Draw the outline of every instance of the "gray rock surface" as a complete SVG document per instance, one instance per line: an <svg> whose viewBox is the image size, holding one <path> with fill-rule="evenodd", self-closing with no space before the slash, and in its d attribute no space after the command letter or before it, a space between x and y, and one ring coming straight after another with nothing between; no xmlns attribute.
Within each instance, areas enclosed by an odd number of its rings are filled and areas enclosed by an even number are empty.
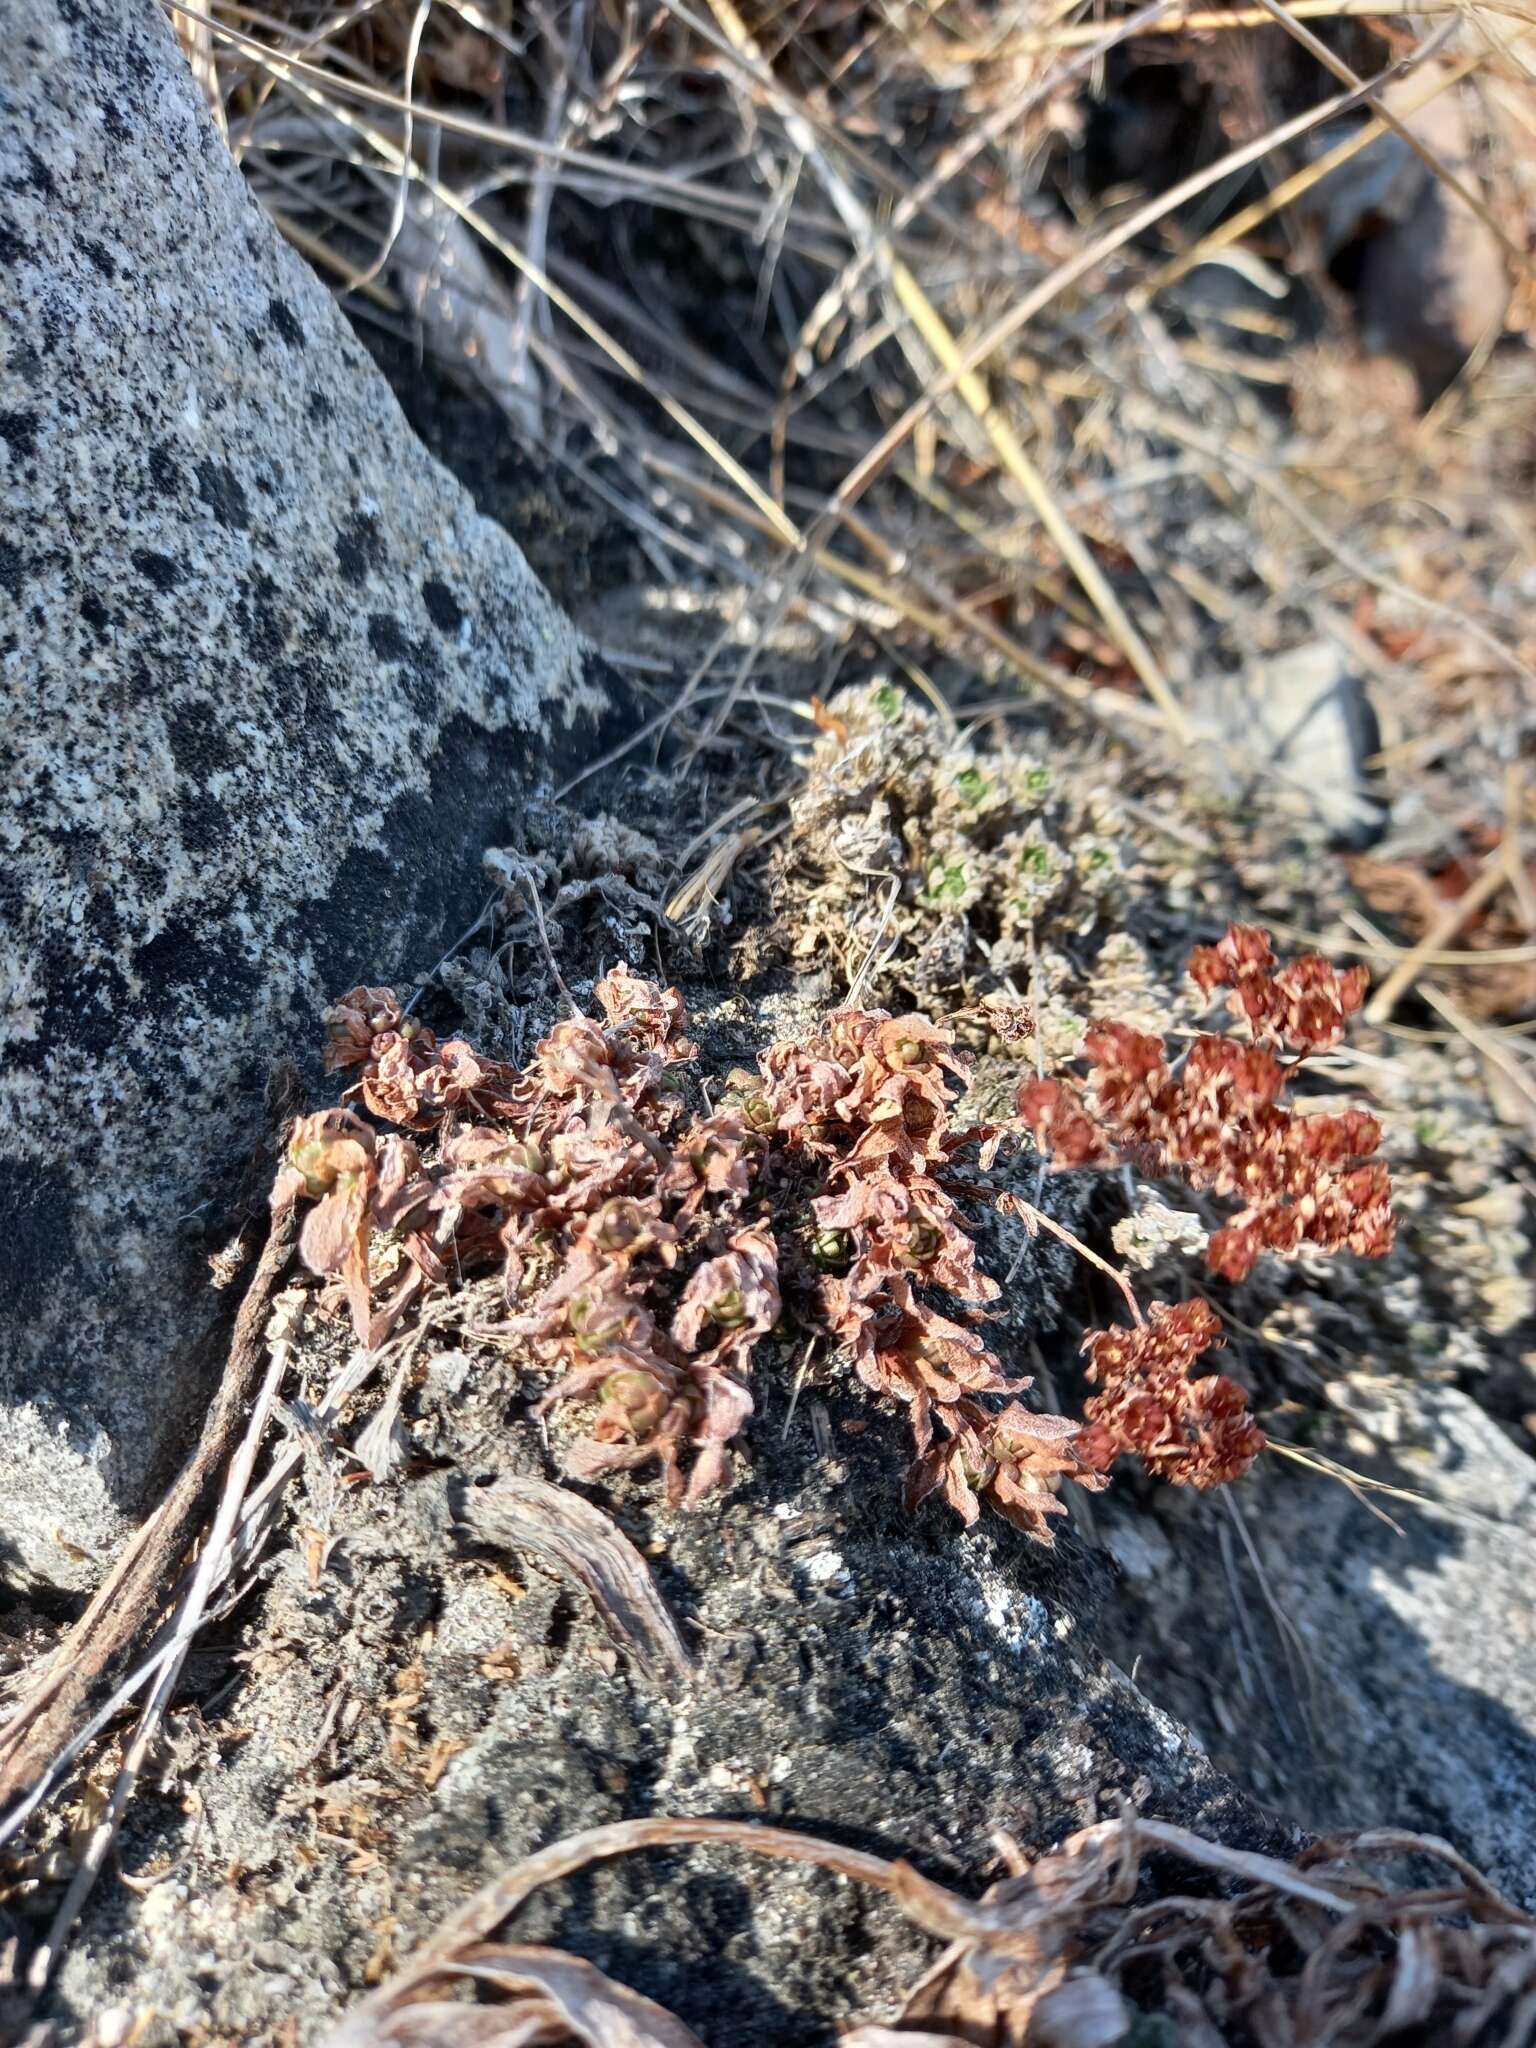
<svg viewBox="0 0 1536 2048"><path fill-rule="evenodd" d="M263 1089L276 1056L313 1043L315 1007L359 978L410 979L476 914L484 892L476 867L529 781L590 756L613 709L604 679L510 541L422 451L323 289L284 247L248 197L153 0L0 0L0 685L4 692L3 916L0 920L0 1232L7 1292L0 1346L0 1580L87 1586L186 1445L222 1351L223 1309L205 1265L237 1217L227 1170L260 1143Z"/></svg>
<svg viewBox="0 0 1536 2048"><path fill-rule="evenodd" d="M308 2043L479 1885L531 1850L597 1824L648 1814L755 1816L916 1862L970 1894L996 1873L995 1828L1034 1850L1129 1804L1249 1848L1291 1852L1297 1835L1260 1817L1179 1728L1093 1652L1091 1615L1105 1572L1069 1535L1053 1555L992 1518L969 1533L942 1507L902 1512L905 1425L839 1386L804 1396L784 1437L796 1347L758 1361L750 1459L731 1493L691 1512L667 1511L653 1482L621 1479L599 1496L646 1557L697 1666L690 1681L650 1682L610 1640L581 1589L493 1539L474 1499L493 1472L546 1469L515 1371L482 1345L428 1368L411 1408L413 1442L448 1462L442 1471L344 1493L335 1505L335 1547L317 1584L297 1544L283 1547L268 1587L193 1679L205 1708L186 1716L155 1790L131 1808L123 1868L164 1873L152 1886L99 1885L54 1988L39 2008L0 2006L0 2020L52 2019L64 2040L137 2022L143 2048L197 2039ZM509 1937L569 1947L679 2013L714 2048L833 2048L839 2019L889 2008L937 1951L884 1900L808 1869L721 1849L634 1855L535 1896ZM51 1903L47 1889L13 1908L24 1951ZM322 1381L325 1335L311 1323L310 1383Z"/></svg>
<svg viewBox="0 0 1536 2048"><path fill-rule="evenodd" d="M1381 745L1376 713L1363 683L1339 645L1321 637L1252 664L1223 691L1217 705L1223 728L1225 770L1241 786L1249 777L1260 778L1275 816L1294 819L1340 848L1361 849L1382 836L1385 802L1371 783L1368 764Z"/></svg>
<svg viewBox="0 0 1536 2048"><path fill-rule="evenodd" d="M1161 1495L1151 1516L1129 1496L1115 1505L1144 1554L1112 1542L1128 1576L1117 1647L1140 1654L1139 1680L1152 1698L1201 1735L1215 1760L1236 1766L1245 1784L1317 1827L1398 1825L1447 1837L1523 1905L1536 1905L1536 1527L1536 1462L1458 1388L1355 1376L1328 1389L1330 1402L1348 1421L1330 1432L1326 1449L1346 1467L1401 1490L1362 1497L1337 1480L1266 1460L1226 1509L1240 1511L1254 1548L1221 1537L1222 1508ZM1147 1602L1156 1601L1161 1640L1147 1641Z"/></svg>

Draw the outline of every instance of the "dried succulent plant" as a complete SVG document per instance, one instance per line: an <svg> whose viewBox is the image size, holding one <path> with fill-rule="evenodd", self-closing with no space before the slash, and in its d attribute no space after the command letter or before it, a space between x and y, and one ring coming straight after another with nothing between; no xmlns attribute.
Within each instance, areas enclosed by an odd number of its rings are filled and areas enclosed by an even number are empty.
<svg viewBox="0 0 1536 2048"><path fill-rule="evenodd" d="M1246 1204L1206 1250L1213 1271L1238 1279L1265 1249L1385 1250L1392 1229L1385 1167L1360 1164L1379 1134L1364 1113L1298 1117L1276 1101L1302 1057L1336 1042L1364 990L1317 959L1279 969L1262 933L1236 927L1193 966L1202 987L1230 987L1252 1038L1200 1037L1176 1071L1163 1041L1113 1020L1095 1024L1085 1042L1092 1083L1034 1079L1019 1088L1018 1114L972 1125L953 1114L969 1068L949 1029L924 1017L849 1006L761 1053L756 1072L734 1070L716 1106L688 1107L679 1071L695 1060L681 998L619 965L595 985L604 1020L566 1018L518 1069L412 1024L390 990L357 988L327 1013L328 1066L354 1074L342 1105L298 1121L272 1195L276 1210L310 1199L299 1247L313 1273L337 1279L360 1343L376 1345L422 1291L448 1288L451 1276L500 1269L507 1310L502 1332L523 1341L551 1378L540 1407L582 1418L562 1447L565 1473L582 1479L659 1464L669 1503L694 1503L731 1481L733 1452L751 1417L753 1355L789 1306L873 1395L906 1415L913 1446L904 1490L909 1508L938 1493L968 1525L987 1507L1047 1544L1063 1478L1093 1488L1125 1452L1171 1482L1209 1488L1242 1475L1265 1442L1233 1380L1189 1371L1221 1339L1217 1313L1200 1298L1144 1315L1121 1273L1132 1326L1088 1332L1088 1425L1034 1411L981 1332L1000 1285L980 1267L966 1208L989 1203L1103 1261L1030 1203L987 1177L1001 1148L1029 1132L1072 1166L1129 1156ZM1026 1008L992 1001L987 1027L1004 1043L1020 1043L1032 1026ZM401 1135L380 1136L347 1102L434 1139L426 1150ZM1263 1040L1292 1048L1288 1065Z"/></svg>
<svg viewBox="0 0 1536 2048"><path fill-rule="evenodd" d="M1237 1216L1211 1238L1205 1254L1209 1269L1232 1281L1245 1278L1265 1250L1290 1258L1307 1249L1381 1258L1391 1247L1393 1229L1388 1169L1370 1158L1382 1139L1377 1119L1360 1110L1302 1116L1279 1102L1308 1055L1333 1047L1365 997L1364 970L1340 972L1316 955L1279 968L1264 932L1234 924L1219 947L1196 949L1190 975L1206 993L1229 987L1251 1037L1201 1035L1177 1067L1163 1039L1113 1021L1092 1025L1082 1048L1092 1071L1086 1089L1071 1080L1039 1079L1023 1084L1017 1106L1044 1149L1065 1165L1079 1166L1123 1158L1243 1204Z"/></svg>

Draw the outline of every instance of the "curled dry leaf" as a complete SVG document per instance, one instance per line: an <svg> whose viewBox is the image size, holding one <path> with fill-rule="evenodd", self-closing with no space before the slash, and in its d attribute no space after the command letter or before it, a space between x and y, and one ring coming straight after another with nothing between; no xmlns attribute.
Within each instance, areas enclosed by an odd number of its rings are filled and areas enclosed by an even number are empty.
<svg viewBox="0 0 1536 2048"><path fill-rule="evenodd" d="M456 1502L456 1521L466 1537L490 1547L532 1552L581 1584L613 1639L654 1683L665 1685L691 1676L692 1660L643 1557L608 1517L574 1492L525 1475L504 1472L488 1487L463 1487Z"/></svg>
<svg viewBox="0 0 1536 2048"><path fill-rule="evenodd" d="M305 1196L315 1201L315 1207L304 1216L298 1247L305 1264L317 1275L341 1275L359 1342L369 1343L371 1312L369 1296L368 1251L371 1234L370 1207L376 1186L375 1143L373 1131L348 1110L336 1108L297 1119L270 1200L275 1217Z"/></svg>
<svg viewBox="0 0 1536 2048"><path fill-rule="evenodd" d="M582 1959L546 1947L489 1945L471 1948L435 1973L448 1980L465 1979L499 1996L492 2006L467 2006L436 2001L404 2003L376 2014L356 2015L332 2033L325 2048L703 2048L695 2033L652 2001L620 1985Z"/></svg>

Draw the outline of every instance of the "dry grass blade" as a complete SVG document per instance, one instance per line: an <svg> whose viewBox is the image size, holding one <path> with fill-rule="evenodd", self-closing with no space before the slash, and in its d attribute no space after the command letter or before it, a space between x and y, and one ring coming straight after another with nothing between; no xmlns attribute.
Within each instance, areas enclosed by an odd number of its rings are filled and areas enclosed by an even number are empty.
<svg viewBox="0 0 1536 2048"><path fill-rule="evenodd" d="M654 1683L672 1683L692 1676L692 1660L642 1556L608 1517L572 1490L519 1474L503 1473L488 1487L465 1487L458 1502L457 1519L462 1532L475 1542L500 1549L531 1552L549 1562L583 1586L613 1639Z"/></svg>
<svg viewBox="0 0 1536 2048"><path fill-rule="evenodd" d="M392 313L400 311L400 301L392 291L367 277L328 243L292 219L276 206L268 204L268 215L284 238L312 264L340 278L349 291L356 291L372 304Z"/></svg>
<svg viewBox="0 0 1536 2048"><path fill-rule="evenodd" d="M1220 474L1234 468L1284 512L1293 522L1353 576L1412 608L1461 628L1494 656L1500 665L1536 687L1536 671L1504 641L1461 608L1427 595L1382 571L1314 515L1269 463L1250 453L1233 437L1218 442L1172 410L1129 396L1124 400L1125 417L1201 453ZM1372 938L1382 943L1382 934L1372 931Z"/></svg>
<svg viewBox="0 0 1536 2048"><path fill-rule="evenodd" d="M1382 70L1358 89L1337 96L1276 125L1250 143L1241 146L1147 202L1051 272L965 349L956 368L945 371L895 422L846 477L827 506L834 515L857 500L928 415L959 383L962 375L981 369L1001 348L1024 330L1046 307L1166 215L1284 145L1354 109L1388 85L1411 74L1445 40L1453 21L1408 57Z"/></svg>
<svg viewBox="0 0 1536 2048"><path fill-rule="evenodd" d="M954 181L979 154L1019 127L1027 115L1082 72L1098 64L1115 46L1158 22L1167 12L1173 0L1153 0L1150 5L1104 27L1102 34L1082 52L1057 66L1022 94L1009 94L987 117L970 125L964 135L942 153L930 173L898 201L888 222L872 230L846 266L822 295L801 328L783 369L773 431L776 492L782 496L782 470L788 401L795 382L810 375L817 343L848 302L863 273L890 251L893 238L908 226L939 192Z"/></svg>
<svg viewBox="0 0 1536 2048"><path fill-rule="evenodd" d="M1145 1321L1141 1309L1126 1274L1094 1251L1064 1225L1021 1197L1005 1193L997 1198L997 1207L1021 1220L1031 1236L1043 1228L1110 1280L1116 1287L1127 1304L1133 1325L1139 1326Z"/></svg>
<svg viewBox="0 0 1536 2048"><path fill-rule="evenodd" d="M982 379L966 362L948 326L908 265L876 238L873 220L845 178L819 146L807 120L776 86L769 87L791 141L815 165L832 202L862 249L869 249L904 312L941 365L988 440L1003 468L1024 494L1181 744L1190 742L1188 723L1160 664L1130 619L1005 416L994 405ZM760 65L761 55L730 0L712 0L712 5L735 49Z"/></svg>
<svg viewBox="0 0 1536 2048"><path fill-rule="evenodd" d="M941 647L952 644L956 636L981 642L1020 681L1041 686L1066 707L1087 715L1131 748L1143 743L1140 735L1126 725L1139 714L1149 722L1158 719L1154 709L1117 693L1099 693L1083 681L1038 657L982 610L970 608L926 579L907 572L919 595L915 596L890 576L881 576L813 541L810 552L815 567L932 637ZM653 455L649 465L707 503L764 532L767 524L702 478ZM842 524L855 537L876 548L877 538L855 515L845 510ZM646 734L671 722L676 710L671 708L653 721ZM888 559L890 549L879 550Z"/></svg>
<svg viewBox="0 0 1536 2048"><path fill-rule="evenodd" d="M104 1814L94 1828L45 1938L30 1961L27 1980L41 1989L52 1972L82 1906L104 1864L152 1744L162 1725L189 1651L202 1623L230 1546L282 1380L293 1363L293 1346L301 1327L305 1304L302 1293L279 1296L267 1328L268 1364L242 1438L232 1460L207 1538L172 1620L163 1663L114 1782Z"/></svg>
<svg viewBox="0 0 1536 2048"><path fill-rule="evenodd" d="M187 1598L186 1592L142 1658L101 1701L88 1720L81 1720L90 1687L77 1705L67 1737L35 1761L24 1790L0 1819L0 1847L19 1836L34 1814L66 1784L77 1761L109 1726L151 1687L158 1686L170 1662L183 1658L186 1641L182 1627ZM224 1612L248 1590L250 1570L272 1533L287 1485L304 1462L304 1446L291 1442L275 1456L266 1475L239 1499L230 1538L215 1556L214 1583L224 1589L219 1611ZM103 1594L115 1585L123 1602L122 1612L100 1596L90 1612L103 1603L113 1618L112 1663L145 1639L164 1603L138 1604L124 1589L138 1586L140 1569L159 1555L168 1530L179 1515L184 1481L178 1481L160 1510L145 1526ZM365 1384L389 1354L356 1350L332 1379L311 1418L313 1438L318 1445L339 1420L346 1402ZM294 1238L283 1218L274 1219L273 1236L287 1256ZM83 1670L100 1675L91 1639L85 1635L81 1658ZM215 1434L211 1417L204 1444ZM242 1421L241 1408L234 1408L235 1423Z"/></svg>
<svg viewBox="0 0 1536 2048"><path fill-rule="evenodd" d="M1369 1498L1373 1494L1403 1502L1479 1529L1496 1538L1521 1547L1525 1538L1493 1514L1485 1514L1459 1503L1384 1481L1350 1468L1324 1453L1295 1445L1270 1435L1269 1447L1276 1455L1341 1485L1370 1513L1400 1536L1405 1534L1403 1527Z"/></svg>
<svg viewBox="0 0 1536 2048"><path fill-rule="evenodd" d="M893 262L892 281L896 294L979 422L1006 472L1016 482L1166 720L1176 742L1187 747L1192 736L1185 714L1160 664L1126 613L1101 570L1006 419L994 405L979 374L965 368L966 357L906 266Z"/></svg>
<svg viewBox="0 0 1536 2048"><path fill-rule="evenodd" d="M1459 1005L1432 983L1422 982L1419 987L1425 1001L1487 1060L1500 1071L1524 1100L1526 1120L1536 1132L1536 1082L1498 1032L1480 1024L1464 1012Z"/></svg>
<svg viewBox="0 0 1536 2048"><path fill-rule="evenodd" d="M664 908L668 920L703 937L718 910L733 873L745 856L778 835L762 825L752 824L727 832L666 900Z"/></svg>
<svg viewBox="0 0 1536 2048"><path fill-rule="evenodd" d="M221 136L228 141L228 129L210 29L207 21L172 7L170 13L172 27L187 59L189 67Z"/></svg>
<svg viewBox="0 0 1536 2048"><path fill-rule="evenodd" d="M589 1963L557 1950L534 1946L485 1946L470 1949L440 1972L449 1981L462 1978L499 1996L491 2007L411 2001L375 2015L353 2017L331 2036L329 2048L472 2048L535 2048L536 2043L557 2042L581 2048L702 2048L697 2035L655 2003L614 1982Z"/></svg>
<svg viewBox="0 0 1536 2048"><path fill-rule="evenodd" d="M1441 917L1397 963L1370 1000L1364 1013L1368 1022L1381 1023L1389 1019L1401 998L1410 991L1430 958L1448 946L1511 878L1502 848L1490 858L1466 891L1449 903Z"/></svg>
<svg viewBox="0 0 1536 2048"><path fill-rule="evenodd" d="M450 1916L392 1983L366 1998L327 2040L322 2048L361 2048L377 2036L361 2031L410 1993L452 1968L465 1951L483 1942L536 1891L599 1862L648 1848L706 1845L747 1847L759 1855L815 1865L892 1894L900 1888L903 1866L808 1835L746 1821L652 1817L592 1829L535 1853L487 1885ZM929 1886L963 1920L968 1910L964 1901Z"/></svg>

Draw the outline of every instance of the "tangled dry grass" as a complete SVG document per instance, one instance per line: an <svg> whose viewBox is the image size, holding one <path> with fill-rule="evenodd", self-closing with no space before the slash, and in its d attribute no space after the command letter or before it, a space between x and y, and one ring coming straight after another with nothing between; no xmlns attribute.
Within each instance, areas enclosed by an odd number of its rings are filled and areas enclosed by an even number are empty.
<svg viewBox="0 0 1536 2048"><path fill-rule="evenodd" d="M973 1902L924 1879L915 1869L798 1833L733 1821L637 1821L600 1829L544 1850L488 1887L448 1922L395 1981L365 2000L328 2038L324 2048L447 2048L456 2043L566 2042L600 2048L699 2048L696 2036L671 2015L569 1954L488 1940L533 1891L602 1859L667 1844L711 1843L814 1864L891 1896L917 1933L947 1944L939 1960L919 1975L894 2015L857 2022L842 2037L850 2048L1252 2048L1363 2048L1406 2039L1453 2048L1511 2048L1530 2039L1536 1991L1536 1925L1442 1840L1386 1829L1319 1843L1293 1863L1221 1846L1177 1826L1130 1817L1089 1827L1030 1864L1001 1836L997 1848L1009 1874ZM1406 1864L1426 1875L1405 1885L1383 1874ZM443 1994L466 1989L484 2001L471 2006Z"/></svg>
<svg viewBox="0 0 1536 2048"><path fill-rule="evenodd" d="M1312 400L1333 356L1315 359L1285 297L1293 279L1338 313L1326 227L1305 207L1347 208L1349 166L1385 138L1452 202L1509 271L1516 293L1479 350L1528 321L1531 164L1519 108L1530 70L1520 9L1446 8L1415 38L1383 8L1352 5L1078 10L965 6L932 16L898 5L744 10L719 4L540 7L375 0L369 5L177 11L236 155L281 226L371 321L394 322L493 393L530 441L623 515L664 582L712 587L731 627L694 692L706 731L739 714L756 647L792 612L832 666L867 635L920 669L952 657L1143 733L1186 741L1200 722L1200 667L1295 632L1288 606L1373 604L1368 637L1421 628L1457 644L1459 677L1503 698L1533 671L1513 584L1530 532L1519 506L1522 445L1456 436L1455 457L1486 465L1458 520L1459 564L1373 490L1370 424L1358 404L1318 425L1332 460L1289 445L1270 399ZM1472 128L1453 148L1413 119L1452 106ZM1522 383L1489 364L1491 402L1512 420ZM1184 81L1159 99L1146 80L1173 62ZM1417 435L1411 458L1438 465L1441 443Z"/></svg>
<svg viewBox="0 0 1536 2048"><path fill-rule="evenodd" d="M1529 600L1536 559L1528 486L1535 460L1529 23L1518 6L1444 5L1407 19L1374 0L1096 9L802 5L788 9L592 0L519 11L507 0L362 0L362 4L179 8L173 17L254 191L363 324L388 329L496 402L518 438L631 536L645 600L595 607L591 622L696 757L786 748L786 695L868 677L949 708L1000 684L1242 811L1261 798L1242 877L1263 908L1382 968L1384 1013L1419 991L1441 1027L1482 1033L1527 1119L1536 1115L1526 1018L1536 995L1526 756L1536 678ZM1294 879L1275 888L1274 821L1312 816L1308 769L1244 727L1270 661L1322 650L1353 673L1382 729L1365 741L1374 795L1342 799L1363 836L1389 805L1392 830L1310 917ZM732 867L764 833L752 803L705 836L675 903L707 925ZM1364 331L1417 367L1361 355ZM1477 289L1448 252L1475 254ZM937 888L970 886L941 860Z"/></svg>

